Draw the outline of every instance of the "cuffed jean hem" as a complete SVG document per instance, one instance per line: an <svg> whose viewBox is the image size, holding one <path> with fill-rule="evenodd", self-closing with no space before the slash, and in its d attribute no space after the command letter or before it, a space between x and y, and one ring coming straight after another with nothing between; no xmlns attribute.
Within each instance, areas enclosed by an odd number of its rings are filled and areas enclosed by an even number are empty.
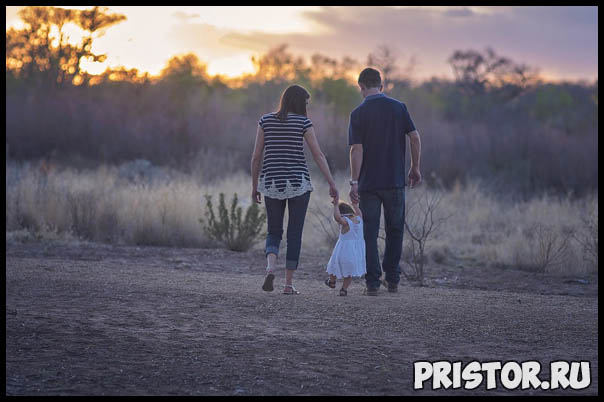
<svg viewBox="0 0 604 402"><path fill-rule="evenodd" d="M269 253L272 253L275 254L278 258L279 254L279 247L271 246L267 246L265 249L265 257L268 256Z"/></svg>
<svg viewBox="0 0 604 402"><path fill-rule="evenodd" d="M286 260L285 268L291 270L296 270L298 265L298 261L294 260Z"/></svg>

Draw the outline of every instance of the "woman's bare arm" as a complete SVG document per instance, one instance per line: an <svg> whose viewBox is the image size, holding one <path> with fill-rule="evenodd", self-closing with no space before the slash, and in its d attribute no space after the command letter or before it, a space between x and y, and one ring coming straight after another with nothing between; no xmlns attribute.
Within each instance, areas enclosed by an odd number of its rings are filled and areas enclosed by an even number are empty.
<svg viewBox="0 0 604 402"><path fill-rule="evenodd" d="M321 150L315 134L314 127L309 127L304 134L304 138L305 138L308 145L315 161L320 170L324 176L330 187L330 196L335 198L338 195L336 186L327 162L325 156Z"/></svg>
<svg viewBox="0 0 604 402"><path fill-rule="evenodd" d="M257 132L254 149L251 161L252 190L252 196L253 202L260 203L261 199L260 193L257 191L259 174L260 174L260 168L264 146L264 132L262 128L258 124Z"/></svg>

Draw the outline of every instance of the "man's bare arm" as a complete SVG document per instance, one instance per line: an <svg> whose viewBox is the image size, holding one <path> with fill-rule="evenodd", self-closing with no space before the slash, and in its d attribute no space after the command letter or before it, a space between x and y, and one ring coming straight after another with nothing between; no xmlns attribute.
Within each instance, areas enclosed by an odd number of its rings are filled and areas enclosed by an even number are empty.
<svg viewBox="0 0 604 402"><path fill-rule="evenodd" d="M421 146L421 142L419 134L417 130L407 133L410 142L411 164L410 170L408 175L410 188L412 188L421 181L420 164Z"/></svg>
<svg viewBox="0 0 604 402"><path fill-rule="evenodd" d="M359 179L361 164L362 166L363 154L363 149L362 144L353 144L350 149L350 158L351 176L351 180L357 180Z"/></svg>
<svg viewBox="0 0 604 402"><path fill-rule="evenodd" d="M355 180L358 181L362 164L363 158L363 149L362 144L353 144L350 149L350 160L351 176L351 180ZM358 184L353 184L355 185L351 185L350 198L352 202L359 202L358 193Z"/></svg>

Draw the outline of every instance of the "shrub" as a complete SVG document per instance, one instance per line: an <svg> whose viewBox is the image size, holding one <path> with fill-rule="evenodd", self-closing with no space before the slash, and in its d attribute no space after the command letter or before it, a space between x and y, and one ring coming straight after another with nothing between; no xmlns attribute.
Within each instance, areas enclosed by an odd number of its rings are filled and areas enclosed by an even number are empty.
<svg viewBox="0 0 604 402"><path fill-rule="evenodd" d="M529 234L536 244L532 248L534 265L538 272L546 272L547 267L562 264L567 253L569 240L574 233L570 230L563 230L560 234L554 226L541 223L535 223L529 230Z"/></svg>
<svg viewBox="0 0 604 402"><path fill-rule="evenodd" d="M97 207L94 194L87 192L83 192L79 193L68 193L66 199L69 210L71 214L72 224L71 228L76 235L89 240L94 239L95 232L94 225L97 214Z"/></svg>
<svg viewBox="0 0 604 402"><path fill-rule="evenodd" d="M266 217L265 213L260 211L258 204L254 203L246 209L245 217L242 222L242 208L237 206L238 200L236 192L231 202L230 213L225 204L224 193L220 193L219 197L218 214L218 220L214 212L211 195L205 195L207 203L206 214L206 220L199 219L200 223L204 226L205 233L212 239L226 246L229 250L238 251L246 251L262 237L261 231Z"/></svg>

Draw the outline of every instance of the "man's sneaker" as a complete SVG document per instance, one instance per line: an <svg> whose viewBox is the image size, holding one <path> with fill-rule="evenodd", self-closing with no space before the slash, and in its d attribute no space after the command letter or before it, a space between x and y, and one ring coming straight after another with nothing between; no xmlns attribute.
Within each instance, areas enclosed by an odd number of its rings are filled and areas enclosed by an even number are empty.
<svg viewBox="0 0 604 402"><path fill-rule="evenodd" d="M388 292L392 293L396 293L398 290L398 285L396 284L391 284L387 281L384 279L382 283L388 290Z"/></svg>
<svg viewBox="0 0 604 402"><path fill-rule="evenodd" d="M363 294L367 296L377 296L378 294L378 289L376 288L365 288Z"/></svg>

